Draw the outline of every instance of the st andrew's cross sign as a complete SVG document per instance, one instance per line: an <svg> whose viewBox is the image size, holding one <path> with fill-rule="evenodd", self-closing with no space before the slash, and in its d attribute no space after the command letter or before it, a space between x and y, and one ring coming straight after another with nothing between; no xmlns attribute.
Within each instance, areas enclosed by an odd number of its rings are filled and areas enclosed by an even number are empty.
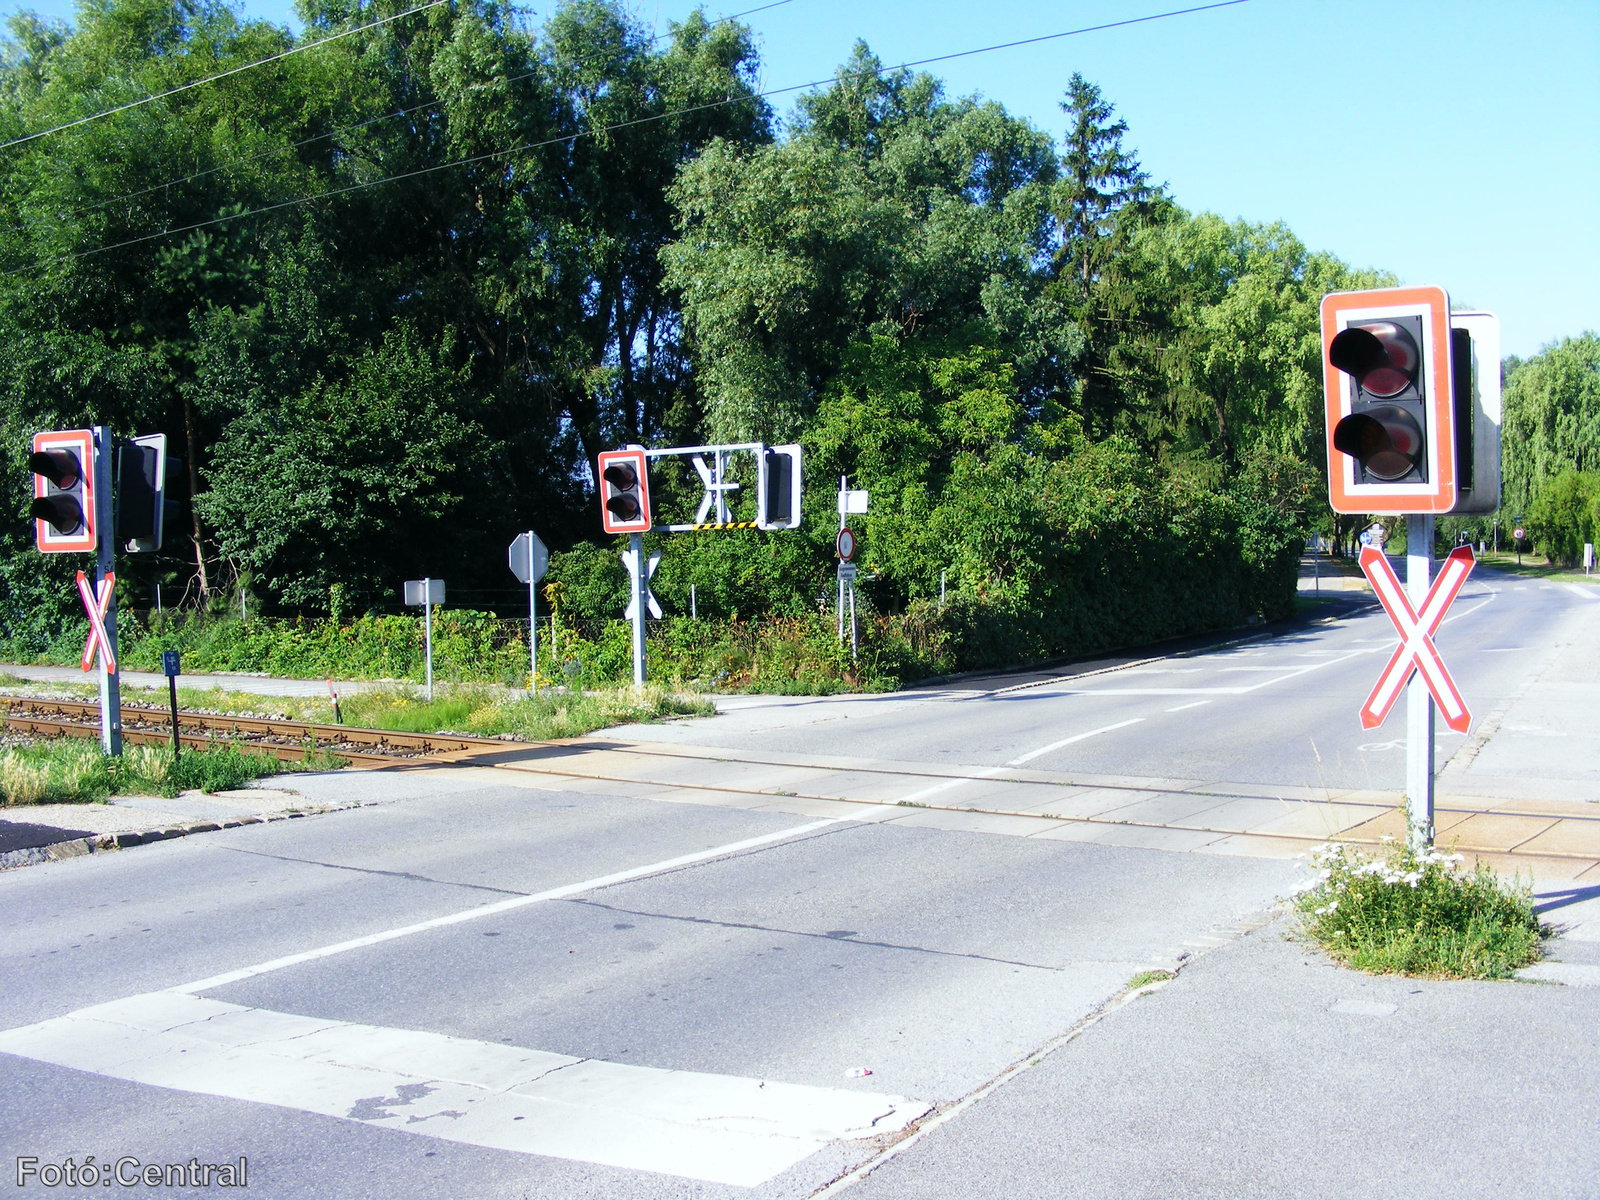
<svg viewBox="0 0 1600 1200"><path fill-rule="evenodd" d="M1476 560L1471 547L1459 547L1449 555L1430 588L1419 614L1384 554L1371 546L1362 549L1359 562L1384 608L1400 635L1401 644L1394 652L1359 714L1364 729L1375 728L1385 720L1414 670L1420 672L1448 727L1465 735L1472 717L1432 639L1472 570Z"/></svg>

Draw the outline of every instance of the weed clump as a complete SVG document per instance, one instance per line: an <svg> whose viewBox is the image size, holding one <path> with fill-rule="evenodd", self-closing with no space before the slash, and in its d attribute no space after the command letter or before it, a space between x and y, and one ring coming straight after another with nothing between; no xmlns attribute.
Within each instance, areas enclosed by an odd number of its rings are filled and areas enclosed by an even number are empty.
<svg viewBox="0 0 1600 1200"><path fill-rule="evenodd" d="M1484 864L1469 872L1462 869L1462 856L1389 844L1376 857L1337 842L1315 848L1310 858L1317 875L1295 899L1305 933L1333 957L1348 966L1376 974L1400 974L1463 979L1503 979L1540 959L1543 929L1535 914L1530 890L1520 883L1503 881Z"/></svg>

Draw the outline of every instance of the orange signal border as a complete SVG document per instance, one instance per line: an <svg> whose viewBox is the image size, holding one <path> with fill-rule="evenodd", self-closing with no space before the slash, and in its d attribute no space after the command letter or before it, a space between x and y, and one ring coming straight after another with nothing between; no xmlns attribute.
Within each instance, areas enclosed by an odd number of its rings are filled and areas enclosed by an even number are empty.
<svg viewBox="0 0 1600 1200"><path fill-rule="evenodd" d="M627 534L648 532L652 527L653 522L649 500L647 455L644 449L629 448L602 452L598 456L597 490L600 500L603 528L607 534ZM639 493L643 516L641 520L630 522L619 521L605 506L605 491L604 472L609 464L620 461L629 463L635 467L639 483Z"/></svg>
<svg viewBox="0 0 1600 1200"><path fill-rule="evenodd" d="M36 548L43 553L94 552L98 549L98 534L96 516L94 437L91 430L69 430L38 433L33 436L32 448L35 452L66 449L76 452L83 472L84 529L80 534L60 535L45 520L35 519ZM48 483L43 476L34 475L34 496L41 499L47 494Z"/></svg>
<svg viewBox="0 0 1600 1200"><path fill-rule="evenodd" d="M1328 294L1321 303L1325 408L1325 435L1331 508L1339 513L1400 515L1414 513L1449 513L1458 503L1450 342L1450 307L1446 291L1435 285ZM1355 484L1353 459L1333 446L1333 431L1339 420L1351 412L1355 381L1332 365L1328 358L1333 338L1354 320L1420 315L1424 317L1430 414L1427 449L1430 481L1426 484Z"/></svg>

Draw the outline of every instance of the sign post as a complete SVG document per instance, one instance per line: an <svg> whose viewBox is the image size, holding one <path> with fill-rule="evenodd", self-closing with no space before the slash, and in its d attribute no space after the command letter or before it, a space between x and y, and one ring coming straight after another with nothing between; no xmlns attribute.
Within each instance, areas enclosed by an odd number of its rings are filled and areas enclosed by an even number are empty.
<svg viewBox="0 0 1600 1200"><path fill-rule="evenodd" d="M856 547L855 537L846 524L847 515L867 513L869 508L869 491L862 489L848 489L847 476L841 475L838 497L838 507L840 530L836 545L840 561L837 598L837 638L841 643L844 639L845 610L848 602L851 626L852 654L856 652L855 600L854 587L855 569L852 564L847 574L844 568L853 557Z"/></svg>
<svg viewBox="0 0 1600 1200"><path fill-rule="evenodd" d="M99 683L101 714L102 750L109 755L120 755L122 751L122 728L120 716L120 676L118 672L114 560L115 550L112 465L114 446L110 426L93 426L94 449L94 503L96 510L95 528L97 533L95 581L100 620L91 613L91 644L97 629L102 639L101 667Z"/></svg>
<svg viewBox="0 0 1600 1200"><path fill-rule="evenodd" d="M646 678L646 613L660 620L663 614L658 601L648 585L662 557L658 551L645 559L641 534L630 534L630 549L620 555L630 577L630 601L625 615L633 624L632 644L634 684L642 687Z"/></svg>
<svg viewBox="0 0 1600 1200"><path fill-rule="evenodd" d="M537 695L537 636L536 613L536 584L545 575L548 564L548 551L541 539L532 530L521 534L509 545L508 554L510 568L517 578L528 586L530 611L529 617L530 683L530 696Z"/></svg>
<svg viewBox="0 0 1600 1200"><path fill-rule="evenodd" d="M1403 589L1384 553L1368 546L1361 552L1361 567L1402 639L1360 711L1362 728L1373 729L1385 720L1408 681L1407 790L1411 845L1419 851L1432 845L1433 831L1434 708L1444 714L1446 724L1457 733L1467 733L1472 716L1432 640L1476 562L1472 547L1458 547L1449 555L1436 579L1428 583L1430 517L1415 514L1408 519L1408 582Z"/></svg>
<svg viewBox="0 0 1600 1200"><path fill-rule="evenodd" d="M1406 792L1411 847L1419 854L1432 847L1434 835L1435 710L1427 684L1419 674L1413 673L1407 688ZM1407 594L1413 606L1419 610L1424 607L1428 597L1434 519L1431 513L1407 515Z"/></svg>
<svg viewBox="0 0 1600 1200"><path fill-rule="evenodd" d="M176 681L181 669L181 661L179 651L163 651L162 656L163 671L169 682L169 693L171 713L172 743L174 762L178 761L180 750L178 701L176 694Z"/></svg>
<svg viewBox="0 0 1600 1200"><path fill-rule="evenodd" d="M409 606L422 606L424 611L425 652L426 664L426 697L430 702L433 698L433 682L431 624L431 613L433 605L442 605L445 601L445 586L443 580L436 579L411 580L405 582L404 603Z"/></svg>

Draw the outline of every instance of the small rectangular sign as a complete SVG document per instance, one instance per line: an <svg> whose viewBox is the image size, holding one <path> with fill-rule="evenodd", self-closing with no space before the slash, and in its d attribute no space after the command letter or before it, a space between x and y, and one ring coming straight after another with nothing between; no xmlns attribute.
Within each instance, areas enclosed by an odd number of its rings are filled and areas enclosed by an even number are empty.
<svg viewBox="0 0 1600 1200"><path fill-rule="evenodd" d="M858 565L852 562L840 562L838 565L838 575L839 579L852 582L856 579L858 571Z"/></svg>
<svg viewBox="0 0 1600 1200"><path fill-rule="evenodd" d="M433 606L442 605L445 601L445 588L443 580L435 579L405 581L404 587L404 603L409 606Z"/></svg>
<svg viewBox="0 0 1600 1200"><path fill-rule="evenodd" d="M168 677L176 677L181 674L180 653L176 651L162 651L162 658L163 673Z"/></svg>
<svg viewBox="0 0 1600 1200"><path fill-rule="evenodd" d="M847 489L839 491L839 511L841 515L864 514L868 512L869 494L867 489Z"/></svg>

